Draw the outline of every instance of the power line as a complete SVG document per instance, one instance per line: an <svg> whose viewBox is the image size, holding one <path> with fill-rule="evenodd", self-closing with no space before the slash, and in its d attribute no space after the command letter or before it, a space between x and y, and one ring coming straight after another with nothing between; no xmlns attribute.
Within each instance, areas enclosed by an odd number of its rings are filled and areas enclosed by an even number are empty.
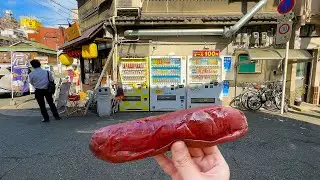
<svg viewBox="0 0 320 180"><path fill-rule="evenodd" d="M73 5L77 6L77 4L76 3L69 0L64 0L66 1Z"/></svg>
<svg viewBox="0 0 320 180"><path fill-rule="evenodd" d="M31 0L34 2L38 4L47 9L50 9L57 14L63 17L68 19L69 17L66 16L61 14L61 13L58 12L54 10L49 7L44 5L36 0Z"/></svg>
<svg viewBox="0 0 320 180"><path fill-rule="evenodd" d="M70 10L72 9L70 9L62 5L54 0L49 0L52 2L65 9L69 11L71 11L71 13L73 13L77 15L79 14Z"/></svg>
<svg viewBox="0 0 320 180"><path fill-rule="evenodd" d="M66 14L68 16L72 15L70 13L71 10L67 10L67 11L58 7L54 4L50 3L50 1L48 0L44 0L46 1L52 5L53 7L61 12ZM49 4L50 8L51 8L51 7Z"/></svg>

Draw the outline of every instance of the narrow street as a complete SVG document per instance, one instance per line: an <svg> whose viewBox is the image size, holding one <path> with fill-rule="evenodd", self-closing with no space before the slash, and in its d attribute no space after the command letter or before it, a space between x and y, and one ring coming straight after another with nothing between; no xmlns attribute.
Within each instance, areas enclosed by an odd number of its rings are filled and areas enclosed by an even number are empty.
<svg viewBox="0 0 320 180"><path fill-rule="evenodd" d="M89 150L88 145L93 130L110 124L117 123L156 114L158 113L118 113L111 118L83 117L69 118L44 124L40 122L41 117L17 117L0 115L0 180L25 179L41 180L45 179L110 180L125 180L129 179L146 180L154 179L156 180L171 179L165 175L152 158L130 163L120 164L112 164L101 161L92 156ZM261 113L250 113L246 113L249 123L249 135L235 142L224 144L220 148L231 169L231 179L243 180L252 179L319 179L320 175L320 126L278 116Z"/></svg>

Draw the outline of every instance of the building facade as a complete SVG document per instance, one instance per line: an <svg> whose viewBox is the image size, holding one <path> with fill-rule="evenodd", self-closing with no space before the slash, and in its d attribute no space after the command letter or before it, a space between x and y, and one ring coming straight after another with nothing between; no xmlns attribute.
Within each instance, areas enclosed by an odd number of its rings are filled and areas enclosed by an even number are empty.
<svg viewBox="0 0 320 180"><path fill-rule="evenodd" d="M225 104L229 102L233 97L241 91L240 83L245 82L260 82L278 80L282 79L282 68L281 63L284 56L284 45L276 45L275 40L279 14L277 13L278 0L243 1L227 0L197 0L193 1L175 0L149 0L145 1L135 0L78 0L79 18L79 25L83 32L102 22L106 24L105 30L112 34L117 45L114 52L112 66L113 78L117 80L117 58L122 57L141 57L174 55L181 56L190 56L194 50L219 50L221 56L232 56L232 70L228 75L231 86L229 96L224 99ZM294 11L295 13L293 33L290 44L292 52L289 58L288 83L288 94L292 94L298 84L308 84L305 101L313 103L319 103L319 45L317 41L319 25L318 16L320 7L315 0L297 0ZM241 64L240 61L254 57L257 56L253 63ZM247 23L241 23L249 14L251 18ZM272 49L277 53L263 51L263 49ZM297 73L304 77L300 79L296 77ZM103 32L101 38L105 37Z"/></svg>
<svg viewBox="0 0 320 180"><path fill-rule="evenodd" d="M54 50L57 50L65 41L65 36L64 29L62 28L56 28L40 27L38 31L38 32L32 34L28 34L28 39L45 45L49 47Z"/></svg>

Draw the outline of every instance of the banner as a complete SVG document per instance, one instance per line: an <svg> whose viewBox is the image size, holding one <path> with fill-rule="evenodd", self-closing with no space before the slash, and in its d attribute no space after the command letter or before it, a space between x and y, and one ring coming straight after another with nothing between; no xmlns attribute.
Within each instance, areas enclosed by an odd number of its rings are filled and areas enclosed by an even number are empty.
<svg viewBox="0 0 320 180"><path fill-rule="evenodd" d="M21 93L28 92L29 90L29 82L28 78L29 66L29 54L19 53L12 53L11 59L12 61L12 88L14 92L23 92Z"/></svg>
<svg viewBox="0 0 320 180"><path fill-rule="evenodd" d="M194 50L193 53L193 57L211 57L220 56L220 51L218 50Z"/></svg>

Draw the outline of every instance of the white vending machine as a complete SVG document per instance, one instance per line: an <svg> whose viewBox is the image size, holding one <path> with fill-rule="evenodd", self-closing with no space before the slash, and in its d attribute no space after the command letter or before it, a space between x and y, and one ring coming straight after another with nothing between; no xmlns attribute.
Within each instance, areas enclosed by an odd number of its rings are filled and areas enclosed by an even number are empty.
<svg viewBox="0 0 320 180"><path fill-rule="evenodd" d="M187 71L187 83L188 81L187 90L187 109L191 108L210 105L222 105L222 97L223 81L222 77L223 65L222 60L219 56L209 57L199 57L189 56L187 66L188 66Z"/></svg>
<svg viewBox="0 0 320 180"><path fill-rule="evenodd" d="M174 111L180 109L185 109L186 105L186 56L151 56L149 61L150 63L150 111Z"/></svg>

